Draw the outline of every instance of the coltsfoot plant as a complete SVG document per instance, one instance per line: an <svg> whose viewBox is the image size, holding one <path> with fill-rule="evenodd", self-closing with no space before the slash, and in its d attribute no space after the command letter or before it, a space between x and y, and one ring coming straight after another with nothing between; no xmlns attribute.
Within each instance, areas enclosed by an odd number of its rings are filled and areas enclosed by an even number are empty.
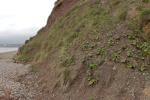
<svg viewBox="0 0 150 100"><path fill-rule="evenodd" d="M134 69L135 67L136 66L132 64L128 64L127 67L131 69Z"/></svg>
<svg viewBox="0 0 150 100"><path fill-rule="evenodd" d="M93 63L91 64L89 64L88 68L89 66L89 69L93 70L97 68L99 66L97 64Z"/></svg>
<svg viewBox="0 0 150 100"><path fill-rule="evenodd" d="M115 43L111 37L108 41L109 46L113 46Z"/></svg>
<svg viewBox="0 0 150 100"><path fill-rule="evenodd" d="M128 57L132 57L133 55L133 50L129 49L127 49L127 55Z"/></svg>
<svg viewBox="0 0 150 100"><path fill-rule="evenodd" d="M98 80L95 78L92 77L88 78L88 84L89 86L93 86L97 84Z"/></svg>
<svg viewBox="0 0 150 100"><path fill-rule="evenodd" d="M104 48L99 48L98 51L98 55L104 56L106 53L106 49Z"/></svg>
<svg viewBox="0 0 150 100"><path fill-rule="evenodd" d="M141 65L139 70L142 72L144 72L146 70L146 66L143 64Z"/></svg>
<svg viewBox="0 0 150 100"><path fill-rule="evenodd" d="M118 62L120 60L120 56L119 53L116 52L112 54L112 59L114 62Z"/></svg>

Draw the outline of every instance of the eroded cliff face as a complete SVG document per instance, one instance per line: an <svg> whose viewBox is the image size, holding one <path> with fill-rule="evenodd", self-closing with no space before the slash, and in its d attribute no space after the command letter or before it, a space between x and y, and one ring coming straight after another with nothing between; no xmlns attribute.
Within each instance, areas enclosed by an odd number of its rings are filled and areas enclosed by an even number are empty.
<svg viewBox="0 0 150 100"><path fill-rule="evenodd" d="M149 100L150 87L149 82L149 70L150 49L149 42L149 33L150 25L149 27L150 5L149 0L124 0L126 1L118 0L60 0L56 2L56 3L52 13L49 18L46 26L40 30L36 36L27 41L25 45L21 47L16 58L17 61L25 63L29 62L33 64L33 70L39 74L39 83L42 94L37 97L36 100L105 100L142 100L145 98Z"/></svg>
<svg viewBox="0 0 150 100"><path fill-rule="evenodd" d="M47 21L47 22L46 26L39 31L39 33L44 34L46 34L47 32L47 35L50 30L53 24L66 14L70 11L79 0L59 0L55 2L55 5L52 12L49 17Z"/></svg>
<svg viewBox="0 0 150 100"><path fill-rule="evenodd" d="M55 5L52 12L49 17L47 21L47 22L46 26L40 29L35 37L33 37L30 38L30 40L27 40L24 46L19 50L17 56L18 54L17 58L20 59L21 62L31 62L29 61L34 60L34 57L36 54L40 49L43 43L44 42L44 44L47 43L43 41L45 41L47 39L49 34L51 30L51 27L56 23L54 22L59 21L59 19L66 15L71 9L73 9L76 4L79 0L59 0L55 2ZM38 38L39 40L36 41L36 37L40 37L42 38ZM32 45L32 41L34 41L35 39L35 41ZM35 45L34 47L31 46L34 45L35 42ZM25 58L24 55L27 55ZM26 46L28 47L25 47Z"/></svg>
<svg viewBox="0 0 150 100"><path fill-rule="evenodd" d="M58 19L62 17L69 12L79 0L58 0L55 4L55 6L49 18L48 19L46 27L49 28L53 25L51 24L54 24L55 21L60 20Z"/></svg>

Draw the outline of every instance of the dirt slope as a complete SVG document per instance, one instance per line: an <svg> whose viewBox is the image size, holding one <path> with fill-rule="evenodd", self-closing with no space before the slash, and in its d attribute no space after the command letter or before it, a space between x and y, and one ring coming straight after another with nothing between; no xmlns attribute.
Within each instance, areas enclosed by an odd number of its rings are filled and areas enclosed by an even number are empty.
<svg viewBox="0 0 150 100"><path fill-rule="evenodd" d="M35 100L150 100L150 76L149 78L150 71L149 67L150 65L150 48L149 44L150 36L149 38L150 28L150 4L149 0L103 0L58 0L56 3L52 13L48 20L47 25L39 31L39 33L34 37L27 41L25 45L21 47L17 55L16 60L20 62L33 64L33 68L39 75L39 83L42 94L38 96Z"/></svg>

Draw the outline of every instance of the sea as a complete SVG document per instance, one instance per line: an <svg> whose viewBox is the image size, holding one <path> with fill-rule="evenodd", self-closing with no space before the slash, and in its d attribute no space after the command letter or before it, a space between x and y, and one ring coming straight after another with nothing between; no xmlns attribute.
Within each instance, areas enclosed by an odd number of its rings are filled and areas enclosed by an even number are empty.
<svg viewBox="0 0 150 100"><path fill-rule="evenodd" d="M0 53L5 53L15 51L19 50L18 49L17 47L0 47Z"/></svg>

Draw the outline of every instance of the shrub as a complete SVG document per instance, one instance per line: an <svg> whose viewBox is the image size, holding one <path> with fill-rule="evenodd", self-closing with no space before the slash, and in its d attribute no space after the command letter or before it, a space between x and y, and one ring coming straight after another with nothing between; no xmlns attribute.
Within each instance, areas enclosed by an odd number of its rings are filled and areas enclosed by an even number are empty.
<svg viewBox="0 0 150 100"><path fill-rule="evenodd" d="M87 100L95 100L93 99L95 98L91 97Z"/></svg>
<svg viewBox="0 0 150 100"><path fill-rule="evenodd" d="M121 11L119 15L119 19L122 21L126 20L127 14L127 10L122 10L124 11Z"/></svg>
<svg viewBox="0 0 150 100"><path fill-rule="evenodd" d="M26 63L30 61L30 58L26 56L19 56L15 59L16 61L17 62Z"/></svg>
<svg viewBox="0 0 150 100"><path fill-rule="evenodd" d="M119 4L120 3L122 2L118 0L112 0L112 5L114 5L114 6Z"/></svg>
<svg viewBox="0 0 150 100"><path fill-rule="evenodd" d="M144 9L141 11L140 17L140 21L141 29L146 23L147 25L147 23L150 19L150 9Z"/></svg>
<svg viewBox="0 0 150 100"><path fill-rule="evenodd" d="M63 59L62 63L61 63L63 67L68 67L74 64L75 64L75 58L72 56L67 56L67 57Z"/></svg>
<svg viewBox="0 0 150 100"><path fill-rule="evenodd" d="M149 0L142 0L142 2L147 3L149 3Z"/></svg>
<svg viewBox="0 0 150 100"><path fill-rule="evenodd" d="M68 82L70 78L70 71L67 69L66 68L63 72L63 85L66 85Z"/></svg>

